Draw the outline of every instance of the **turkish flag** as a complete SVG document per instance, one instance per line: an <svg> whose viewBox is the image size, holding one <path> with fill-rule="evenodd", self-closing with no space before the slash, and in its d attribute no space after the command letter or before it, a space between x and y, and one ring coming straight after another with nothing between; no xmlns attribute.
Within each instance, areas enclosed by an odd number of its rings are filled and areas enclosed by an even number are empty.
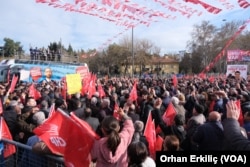
<svg viewBox="0 0 250 167"><path fill-rule="evenodd" d="M90 100L96 91L95 83L96 79L96 76L94 75L92 75L89 85L88 92L88 97Z"/></svg>
<svg viewBox="0 0 250 167"><path fill-rule="evenodd" d="M166 126L171 126L173 123L176 113L175 109L172 103L173 102L170 102L165 112L162 117L163 121L168 125Z"/></svg>
<svg viewBox="0 0 250 167"><path fill-rule="evenodd" d="M9 91L11 93L14 91L16 84L18 80L18 76L13 75L12 81L10 86Z"/></svg>
<svg viewBox="0 0 250 167"><path fill-rule="evenodd" d="M99 84L98 87L99 96L101 97L101 98L106 96L106 95L102 87L103 86Z"/></svg>
<svg viewBox="0 0 250 167"><path fill-rule="evenodd" d="M165 140L159 135L158 134L156 138L155 149L157 151L161 151L162 149L163 141Z"/></svg>
<svg viewBox="0 0 250 167"><path fill-rule="evenodd" d="M38 79L42 77L41 68L39 67L34 67L30 69L30 75L33 81L37 81Z"/></svg>
<svg viewBox="0 0 250 167"><path fill-rule="evenodd" d="M138 98L137 91L137 87L136 89L137 83L135 82L132 89L130 93L129 99L132 101L138 100L136 99Z"/></svg>
<svg viewBox="0 0 250 167"><path fill-rule="evenodd" d="M7 125L3 117L0 117L0 140L4 139L13 140L11 134ZM14 145L13 144L5 143L4 144L4 149L3 154L4 152L4 158L5 158L15 153L16 151L16 149Z"/></svg>
<svg viewBox="0 0 250 167"><path fill-rule="evenodd" d="M34 83L32 83L29 88L29 97L32 97L36 100L40 98L41 98L41 94L40 93L35 87Z"/></svg>
<svg viewBox="0 0 250 167"><path fill-rule="evenodd" d="M146 138L149 144L149 149L150 155L154 160L155 158L155 152L156 154L155 150L156 151L155 147L156 139L156 134L154 121L152 120L152 116L151 112L149 112L147 121L145 126L144 135Z"/></svg>
<svg viewBox="0 0 250 167"><path fill-rule="evenodd" d="M84 95L88 92L89 85L92 77L91 73L88 73L83 80L83 85L81 90L81 94Z"/></svg>
<svg viewBox="0 0 250 167"><path fill-rule="evenodd" d="M114 108L113 117L114 117L118 120L120 121L121 119L119 113L118 114L119 107L117 103L115 103Z"/></svg>

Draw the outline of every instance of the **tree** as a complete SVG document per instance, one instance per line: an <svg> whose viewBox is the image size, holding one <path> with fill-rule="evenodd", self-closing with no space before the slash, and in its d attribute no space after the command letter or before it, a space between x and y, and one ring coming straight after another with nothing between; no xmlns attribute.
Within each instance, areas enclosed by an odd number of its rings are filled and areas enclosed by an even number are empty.
<svg viewBox="0 0 250 167"><path fill-rule="evenodd" d="M192 71L192 62L191 55L189 53L185 53L183 57L180 62L179 66L180 68L180 72L183 73L187 74L188 73Z"/></svg>
<svg viewBox="0 0 250 167"><path fill-rule="evenodd" d="M72 47L70 43L67 50L67 51L69 55L73 55L73 51L74 52Z"/></svg>
<svg viewBox="0 0 250 167"><path fill-rule="evenodd" d="M226 23L220 27L217 27L211 24L207 21L203 21L200 25L194 25L194 28L191 35L192 36L192 40L188 42L187 46L189 50L192 54L192 70L197 73L201 71L198 70L202 70L207 67L212 60L220 53L225 46L227 42L234 34L237 30L241 22L240 21L236 22L235 21ZM225 59L226 56L225 56L215 64L215 68L213 68L218 70L214 72L222 72L221 65ZM233 48L239 46L236 41L234 41L229 48Z"/></svg>
<svg viewBox="0 0 250 167"><path fill-rule="evenodd" d="M3 50L4 56L8 57L12 57L13 56L18 52L20 52L20 55L23 51L23 50L20 42L16 42L13 40L9 38L4 38L5 45L4 43Z"/></svg>

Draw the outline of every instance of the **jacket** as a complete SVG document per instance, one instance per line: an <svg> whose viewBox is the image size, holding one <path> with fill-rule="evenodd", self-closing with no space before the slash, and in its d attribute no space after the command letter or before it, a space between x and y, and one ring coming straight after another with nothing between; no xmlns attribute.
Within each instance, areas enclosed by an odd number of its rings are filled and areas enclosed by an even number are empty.
<svg viewBox="0 0 250 167"><path fill-rule="evenodd" d="M236 151L250 151L250 141L243 136L240 130L240 126L238 121L232 118L228 118L223 121L224 133L224 135L228 144L230 144L232 149Z"/></svg>
<svg viewBox="0 0 250 167"><path fill-rule="evenodd" d="M106 144L108 138L106 137L99 139L101 140L96 140L91 151L91 154L92 160L96 161L96 167L127 167L128 165L127 152L127 148L128 146L131 142L134 132L134 127L133 123L131 119L126 119L124 122L122 131L119 134L121 141L117 148L117 149L114 156L113 157L112 152L108 149Z"/></svg>

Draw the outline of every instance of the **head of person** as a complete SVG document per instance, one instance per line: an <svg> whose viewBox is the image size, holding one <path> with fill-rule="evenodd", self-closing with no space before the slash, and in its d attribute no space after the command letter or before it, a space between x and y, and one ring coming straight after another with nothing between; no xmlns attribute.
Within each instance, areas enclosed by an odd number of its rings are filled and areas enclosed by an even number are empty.
<svg viewBox="0 0 250 167"><path fill-rule="evenodd" d="M201 105L197 103L195 103L193 110L193 115L203 114L204 112L204 107Z"/></svg>
<svg viewBox="0 0 250 167"><path fill-rule="evenodd" d="M39 126L40 125L44 122L46 118L45 119L45 115L44 112L40 111L36 112L32 117L32 118L35 124Z"/></svg>
<svg viewBox="0 0 250 167"><path fill-rule="evenodd" d="M119 134L120 127L119 122L117 119L112 116L108 116L104 118L101 124L101 129L103 134L108 137L107 141L107 145L108 149L110 149L113 155L115 154L117 148L121 141Z"/></svg>
<svg viewBox="0 0 250 167"><path fill-rule="evenodd" d="M185 116L181 115L182 114L177 114L174 118L174 122L176 126L183 126L185 123Z"/></svg>
<svg viewBox="0 0 250 167"><path fill-rule="evenodd" d="M138 166L143 162L144 162L148 155L148 151L146 145L142 142L132 142L128 147L127 153L129 158L129 166Z"/></svg>
<svg viewBox="0 0 250 167"><path fill-rule="evenodd" d="M27 99L26 106L31 107L33 107L37 106L37 102L36 101L33 97L30 97Z"/></svg>
<svg viewBox="0 0 250 167"><path fill-rule="evenodd" d="M235 71L235 79L240 79L240 73L241 75L240 71Z"/></svg>
<svg viewBox="0 0 250 167"><path fill-rule="evenodd" d="M164 140L163 145L163 151L178 151L180 148L180 143L178 138L176 137L178 136L172 135L167 135Z"/></svg>
<svg viewBox="0 0 250 167"><path fill-rule="evenodd" d="M84 109L84 116L87 118L91 116L92 112L92 110L91 109L87 107L87 108Z"/></svg>
<svg viewBox="0 0 250 167"><path fill-rule="evenodd" d="M44 72L46 78L47 78L51 79L52 75L52 69L50 68L46 68Z"/></svg>
<svg viewBox="0 0 250 167"><path fill-rule="evenodd" d="M208 120L212 122L220 121L221 120L221 116L219 112L215 111L213 111L209 113Z"/></svg>

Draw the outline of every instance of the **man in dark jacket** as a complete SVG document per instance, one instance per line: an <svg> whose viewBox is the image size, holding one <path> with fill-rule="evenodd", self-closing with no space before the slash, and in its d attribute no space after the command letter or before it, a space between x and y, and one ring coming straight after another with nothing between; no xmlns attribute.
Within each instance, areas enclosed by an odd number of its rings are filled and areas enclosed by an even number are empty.
<svg viewBox="0 0 250 167"><path fill-rule="evenodd" d="M210 111L208 118L208 122L198 127L197 131L194 133L193 137L193 141L197 143L199 147L198 146L199 150L205 151L206 150L219 151L223 149L224 134L223 133L223 127L221 123L221 114L216 111L212 111L211 113Z"/></svg>

